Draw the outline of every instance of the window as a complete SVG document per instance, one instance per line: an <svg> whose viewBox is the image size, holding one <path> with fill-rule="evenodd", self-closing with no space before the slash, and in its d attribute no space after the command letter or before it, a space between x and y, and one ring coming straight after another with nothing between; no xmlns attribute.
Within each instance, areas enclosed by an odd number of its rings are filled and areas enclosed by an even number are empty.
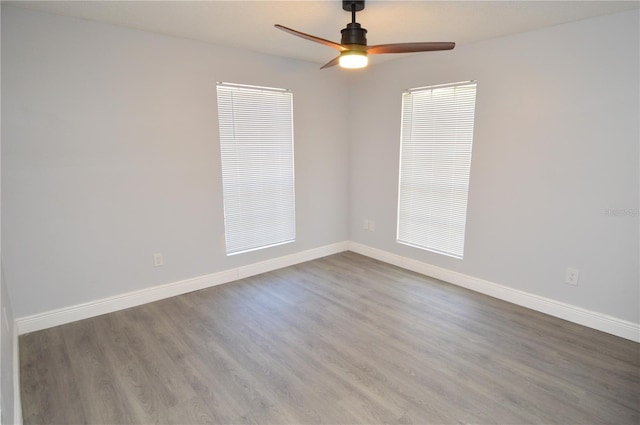
<svg viewBox="0 0 640 425"><path fill-rule="evenodd" d="M458 258L463 258L469 180L472 146L476 91L476 81L411 89L403 94L398 210L397 242Z"/></svg>
<svg viewBox="0 0 640 425"><path fill-rule="evenodd" d="M226 253L230 255L295 241L294 159L293 138L292 94L289 90L221 83L217 83L217 91L225 225Z"/></svg>

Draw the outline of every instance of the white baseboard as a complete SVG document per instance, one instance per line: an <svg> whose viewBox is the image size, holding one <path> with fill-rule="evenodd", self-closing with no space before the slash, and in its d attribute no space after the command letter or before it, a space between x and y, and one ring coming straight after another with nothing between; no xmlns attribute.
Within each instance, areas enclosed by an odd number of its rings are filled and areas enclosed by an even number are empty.
<svg viewBox="0 0 640 425"><path fill-rule="evenodd" d="M354 242L349 242L349 250L400 267L459 286L506 301L585 326L640 343L640 324L631 322L533 294L453 271L401 256Z"/></svg>
<svg viewBox="0 0 640 425"><path fill-rule="evenodd" d="M147 303L222 284L322 257L348 250L349 243L345 241L249 265L167 284L152 287L119 295L16 319L18 334L23 334L64 324L141 305Z"/></svg>
<svg viewBox="0 0 640 425"><path fill-rule="evenodd" d="M354 242L342 242L245 266L128 293L16 319L17 335L31 332L132 307L233 281L348 250L437 279L569 321L631 340L640 343L640 324L634 323L526 292L401 256Z"/></svg>
<svg viewBox="0 0 640 425"><path fill-rule="evenodd" d="M20 374L20 365L18 329L14 320L13 333L13 374L14 416L14 424L19 425L23 424L21 397Z"/></svg>

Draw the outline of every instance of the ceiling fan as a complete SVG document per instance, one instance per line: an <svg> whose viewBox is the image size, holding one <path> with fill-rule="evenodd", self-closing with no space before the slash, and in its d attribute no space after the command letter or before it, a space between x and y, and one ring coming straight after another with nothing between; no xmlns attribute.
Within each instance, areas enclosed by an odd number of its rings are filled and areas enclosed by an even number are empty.
<svg viewBox="0 0 640 425"><path fill-rule="evenodd" d="M276 28L305 39L331 47L340 51L339 55L320 68L322 69L338 65L345 68L361 68L368 65L368 54L405 53L452 50L455 46L455 42L419 42L384 44L372 46L367 46L366 37L367 30L356 22L356 12L365 9L365 0L343 0L342 8L346 11L350 11L352 18L345 28L340 31L342 35L340 44L277 24Z"/></svg>

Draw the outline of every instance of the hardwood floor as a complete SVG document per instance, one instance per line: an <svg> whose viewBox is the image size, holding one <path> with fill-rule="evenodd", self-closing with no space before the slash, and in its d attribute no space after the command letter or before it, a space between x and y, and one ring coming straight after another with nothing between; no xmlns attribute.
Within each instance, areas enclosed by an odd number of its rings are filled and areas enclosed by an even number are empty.
<svg viewBox="0 0 640 425"><path fill-rule="evenodd" d="M25 424L198 424L202 423L311 424L437 423L442 424L608 423L633 424L640 423L640 344L563 321L348 252L131 309L20 336L22 410Z"/></svg>

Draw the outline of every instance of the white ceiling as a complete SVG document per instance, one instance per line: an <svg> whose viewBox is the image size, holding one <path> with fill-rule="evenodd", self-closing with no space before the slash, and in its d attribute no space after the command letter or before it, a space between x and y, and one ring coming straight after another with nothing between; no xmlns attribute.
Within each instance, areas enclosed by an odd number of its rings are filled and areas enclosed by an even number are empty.
<svg viewBox="0 0 640 425"><path fill-rule="evenodd" d="M11 1L6 4L106 23L297 59L324 64L338 53L328 47L310 42L275 29L273 25L277 23L317 36L339 42L341 29L350 21L350 13L342 10L341 1L332 0L268 1ZM636 1L414 1L387 0L383 1L367 1L365 9L357 14L357 21L367 28L368 45L398 42L427 41L454 41L458 45L612 13L639 8L640 2ZM396 57L401 55L376 55L372 63Z"/></svg>

